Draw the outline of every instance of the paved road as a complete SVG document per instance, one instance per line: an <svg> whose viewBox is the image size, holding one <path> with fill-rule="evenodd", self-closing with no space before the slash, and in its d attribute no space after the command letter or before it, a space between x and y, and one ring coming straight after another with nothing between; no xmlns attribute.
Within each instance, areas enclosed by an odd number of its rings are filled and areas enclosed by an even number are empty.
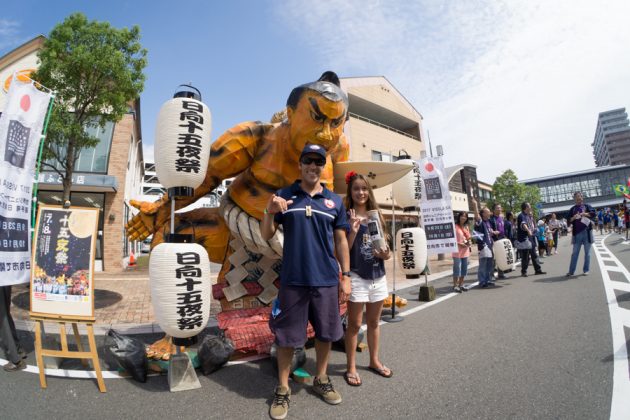
<svg viewBox="0 0 630 420"><path fill-rule="evenodd" d="M449 278L434 282L441 299L422 306L417 300L417 288L400 291L409 301L404 322L382 326L382 358L395 373L392 379L381 378L366 370L359 370L364 383L359 389L347 386L341 377L345 367L344 353L332 352L330 374L345 400L338 406L328 406L311 393L308 386L294 384L290 418L303 419L316 416L348 418L518 418L545 418L590 419L629 418L630 398L623 397L628 385L627 335L630 288L630 246L616 234L597 244L589 277L566 278L570 250L566 238L561 245L560 254L544 259L546 275L523 278L513 274L492 289L474 289L462 295L448 294ZM117 418L176 417L180 419L218 418L223 419L267 418L269 398L276 381L269 360L230 365L207 377L200 376L202 389L169 394L166 376L151 377L145 385L122 379L105 380L109 392L100 395L93 381L49 377L47 390L40 390L37 374L28 373L0 374L2 418ZM308 371L314 371L313 350L309 350ZM368 356L364 353L357 358L360 365L367 366Z"/></svg>

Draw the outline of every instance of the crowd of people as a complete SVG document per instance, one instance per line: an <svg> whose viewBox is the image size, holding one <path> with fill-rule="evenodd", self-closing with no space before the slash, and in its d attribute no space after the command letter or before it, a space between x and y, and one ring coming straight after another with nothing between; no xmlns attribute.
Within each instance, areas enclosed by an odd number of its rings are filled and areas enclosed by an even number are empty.
<svg viewBox="0 0 630 420"><path fill-rule="evenodd" d="M525 201L520 205L520 212L516 216L509 210L504 216L501 204L497 203L491 208L485 207L480 209L476 200L472 202L474 221L470 223L467 212L460 212L455 215L455 234L458 246L457 252L452 253L453 263L453 291L459 293L465 292L469 290L464 281L468 270L468 260L475 244L478 250L479 266L477 272L478 285L481 289L495 286L495 279L505 279L505 273L495 265L493 250L494 241L507 239L513 244L516 260L521 262L520 271L522 277L527 277L530 264L534 267L534 275L544 275L541 259L558 254L558 246L561 238L571 232L572 253L567 277L575 276L580 251L584 248L584 262L582 274L588 275L590 267L590 247L594 240L592 235L597 229L601 233L626 232L626 239L630 225L630 207L626 201L617 207L601 209L597 211L591 206L585 203L581 192L576 192L574 196L575 204L569 210L566 218L559 219L554 212L535 220L531 204Z"/></svg>
<svg viewBox="0 0 630 420"><path fill-rule="evenodd" d="M626 232L626 239L628 238L627 233L628 229L630 226L630 205L625 198L623 203L617 206L601 208L596 210L597 228L600 234L616 232L614 233L622 233Z"/></svg>

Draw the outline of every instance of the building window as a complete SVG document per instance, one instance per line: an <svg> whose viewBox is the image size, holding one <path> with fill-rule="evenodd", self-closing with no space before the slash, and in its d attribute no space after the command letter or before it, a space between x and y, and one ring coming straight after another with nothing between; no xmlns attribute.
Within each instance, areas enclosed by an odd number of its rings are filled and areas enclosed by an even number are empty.
<svg viewBox="0 0 630 420"><path fill-rule="evenodd" d="M392 158L390 154L385 153L373 150L372 151L372 161L377 161L392 162Z"/></svg>
<svg viewBox="0 0 630 420"><path fill-rule="evenodd" d="M99 143L94 147L81 150L74 169L75 172L94 173L106 174L108 163L111 143L113 134L114 126L114 122L107 122L102 128L99 126L86 128L86 133L99 139ZM56 160L50 160L46 162L60 170L64 170Z"/></svg>

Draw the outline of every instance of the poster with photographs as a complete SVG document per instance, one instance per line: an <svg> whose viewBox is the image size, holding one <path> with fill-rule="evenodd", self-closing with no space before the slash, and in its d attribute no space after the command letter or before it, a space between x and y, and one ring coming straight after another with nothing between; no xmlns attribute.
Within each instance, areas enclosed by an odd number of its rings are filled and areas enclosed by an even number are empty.
<svg viewBox="0 0 630 420"><path fill-rule="evenodd" d="M78 207L66 209L58 206L42 206L38 210L33 249L30 295L31 309L32 313L71 317L73 316L94 317L94 284L93 280L95 248L98 224L99 209Z"/></svg>

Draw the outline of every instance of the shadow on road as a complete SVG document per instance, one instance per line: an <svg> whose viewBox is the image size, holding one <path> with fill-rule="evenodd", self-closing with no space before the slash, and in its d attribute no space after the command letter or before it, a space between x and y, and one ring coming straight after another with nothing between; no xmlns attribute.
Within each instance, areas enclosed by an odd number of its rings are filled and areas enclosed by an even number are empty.
<svg viewBox="0 0 630 420"><path fill-rule="evenodd" d="M615 354L611 354L600 360L604 363L610 363L614 361L615 359ZM630 355L630 337L627 333L630 332L628 328L625 328L626 331L626 337L628 337L625 344L626 346L627 351Z"/></svg>
<svg viewBox="0 0 630 420"><path fill-rule="evenodd" d="M553 283L564 282L573 279L577 278L577 276L572 277L568 277L565 275L561 275L563 276L548 277L544 277L535 279L534 282L539 283Z"/></svg>
<svg viewBox="0 0 630 420"><path fill-rule="evenodd" d="M122 300L122 295L116 292L102 289L95 289L95 297L94 301L95 309L100 309L114 305ZM30 310L30 291L25 291L14 296L12 300L13 304L19 308L26 311Z"/></svg>
<svg viewBox="0 0 630 420"><path fill-rule="evenodd" d="M611 245L613 246L618 245L625 241L623 238L621 238L614 241L608 242L607 245Z"/></svg>

